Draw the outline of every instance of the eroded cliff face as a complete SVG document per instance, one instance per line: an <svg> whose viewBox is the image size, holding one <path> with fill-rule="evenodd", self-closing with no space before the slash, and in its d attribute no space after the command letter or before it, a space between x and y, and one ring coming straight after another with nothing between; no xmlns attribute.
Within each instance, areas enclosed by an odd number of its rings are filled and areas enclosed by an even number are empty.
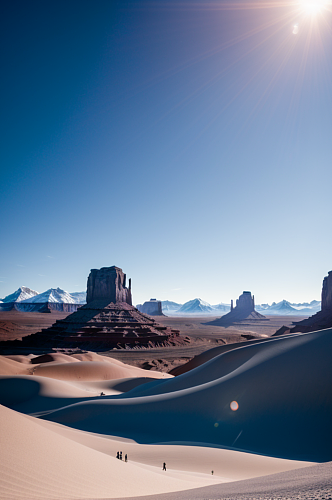
<svg viewBox="0 0 332 500"><path fill-rule="evenodd" d="M251 292L245 291L244 291L242 295L240 295L238 299L236 301L236 308L238 312L238 313L242 313L245 317L255 310L254 301L254 296L251 296Z"/></svg>
<svg viewBox="0 0 332 500"><path fill-rule="evenodd" d="M129 288L126 287L126 274L123 273L121 269L115 266L110 267L106 267L99 269L92 269L89 275L87 283L87 302L88 304L95 300L102 301L106 303L115 303L124 302L132 306L131 288L131 284L129 279Z"/></svg>
<svg viewBox="0 0 332 500"><path fill-rule="evenodd" d="M325 312L330 311L332 312L332 271L330 271L323 281L322 293L321 302L321 310Z"/></svg>
<svg viewBox="0 0 332 500"><path fill-rule="evenodd" d="M273 336L298 332L308 332L330 328L332 328L332 271L330 271L327 276L323 279L323 283L321 301L321 311L320 311L306 319L295 323L295 325L293 328L283 327L278 330Z"/></svg>

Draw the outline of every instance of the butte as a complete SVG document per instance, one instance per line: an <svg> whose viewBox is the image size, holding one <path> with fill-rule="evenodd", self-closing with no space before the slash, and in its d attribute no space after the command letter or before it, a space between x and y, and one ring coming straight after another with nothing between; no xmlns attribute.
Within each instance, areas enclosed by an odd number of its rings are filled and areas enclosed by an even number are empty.
<svg viewBox="0 0 332 500"><path fill-rule="evenodd" d="M233 299L231 302L231 311L227 314L217 319L212 321L204 324L219 326L229 326L237 322L245 320L248 321L267 320L267 318L259 313L255 309L254 296L251 296L251 291L245 291L239 297L236 301L236 305L237 306L233 307Z"/></svg>
<svg viewBox="0 0 332 500"><path fill-rule="evenodd" d="M278 335L301 332L304 333L325 329L332 328L332 272L331 270L325 278L324 276L321 297L321 311L308 318L298 322L294 322L295 326L291 328L284 326L274 333L273 336L278 336Z"/></svg>
<svg viewBox="0 0 332 500"><path fill-rule="evenodd" d="M52 326L37 333L25 337L20 341L1 342L1 349L5 350L14 348L18 349L37 348L78 348L86 350L106 350L116 347L120 348L166 346L184 344L191 340L187 337L181 337L179 331L159 324L151 317L138 311L132 304L131 287L131 280L129 280L129 288L126 287L126 276L120 268L113 266L91 270L87 283L87 303L64 319L56 321Z"/></svg>

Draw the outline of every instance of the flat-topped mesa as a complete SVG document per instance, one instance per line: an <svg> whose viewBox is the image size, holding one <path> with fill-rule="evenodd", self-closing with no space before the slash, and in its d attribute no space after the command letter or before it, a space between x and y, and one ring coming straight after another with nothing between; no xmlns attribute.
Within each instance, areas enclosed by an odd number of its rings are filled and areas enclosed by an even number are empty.
<svg viewBox="0 0 332 500"><path fill-rule="evenodd" d="M111 267L104 267L100 269L92 269L88 277L87 284L87 304L97 300L107 303L117 303L124 302L132 306L131 285L131 281L129 278L129 288L126 287L126 276L121 269L115 266Z"/></svg>
<svg viewBox="0 0 332 500"><path fill-rule="evenodd" d="M145 314L147 314L153 316L164 316L164 315L162 311L162 303L156 299L151 298L150 301L143 302L145 303L143 304L139 304L136 306L139 311Z"/></svg>
<svg viewBox="0 0 332 500"><path fill-rule="evenodd" d="M231 301L231 311L227 314L213 321L207 323L205 324L220 326L227 326L235 322L246 320L247 321L264 320L268 319L256 311L255 310L254 296L252 296L250 291L244 291L239 297L236 301L236 305L237 306L233 307L233 301Z"/></svg>

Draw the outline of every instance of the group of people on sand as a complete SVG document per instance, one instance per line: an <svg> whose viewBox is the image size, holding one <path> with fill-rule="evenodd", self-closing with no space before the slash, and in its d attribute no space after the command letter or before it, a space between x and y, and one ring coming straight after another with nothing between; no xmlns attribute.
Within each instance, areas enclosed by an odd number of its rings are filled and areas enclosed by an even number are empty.
<svg viewBox="0 0 332 500"><path fill-rule="evenodd" d="M123 460L123 456L122 451L117 451L116 458L120 460ZM128 457L127 454L125 454L124 459L125 463L126 462L128 461ZM164 461L163 466L163 470L166 471L166 464Z"/></svg>
<svg viewBox="0 0 332 500"><path fill-rule="evenodd" d="M122 451L117 451L117 453L116 458L120 460L123 460L123 456ZM126 453L125 455L124 460L126 462L128 461L128 457Z"/></svg>

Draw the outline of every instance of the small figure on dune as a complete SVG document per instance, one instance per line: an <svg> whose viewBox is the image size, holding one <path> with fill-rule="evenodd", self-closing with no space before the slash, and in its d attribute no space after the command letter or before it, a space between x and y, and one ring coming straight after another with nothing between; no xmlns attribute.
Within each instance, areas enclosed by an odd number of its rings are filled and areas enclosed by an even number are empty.
<svg viewBox="0 0 332 500"><path fill-rule="evenodd" d="M101 392L100 395L101 396L105 396L105 393Z"/></svg>
<svg viewBox="0 0 332 500"><path fill-rule="evenodd" d="M214 473L213 469L211 472L212 476Z"/></svg>
<svg viewBox="0 0 332 500"><path fill-rule="evenodd" d="M117 451L117 453L116 458L119 459L120 459L119 451Z"/></svg>
<svg viewBox="0 0 332 500"><path fill-rule="evenodd" d="M166 464L164 461L163 466L163 470L166 471Z"/></svg>
<svg viewBox="0 0 332 500"><path fill-rule="evenodd" d="M128 460L127 454L125 454L125 462L129 461Z"/></svg>
<svg viewBox="0 0 332 500"><path fill-rule="evenodd" d="M122 451L120 451L120 460L122 460Z"/></svg>

